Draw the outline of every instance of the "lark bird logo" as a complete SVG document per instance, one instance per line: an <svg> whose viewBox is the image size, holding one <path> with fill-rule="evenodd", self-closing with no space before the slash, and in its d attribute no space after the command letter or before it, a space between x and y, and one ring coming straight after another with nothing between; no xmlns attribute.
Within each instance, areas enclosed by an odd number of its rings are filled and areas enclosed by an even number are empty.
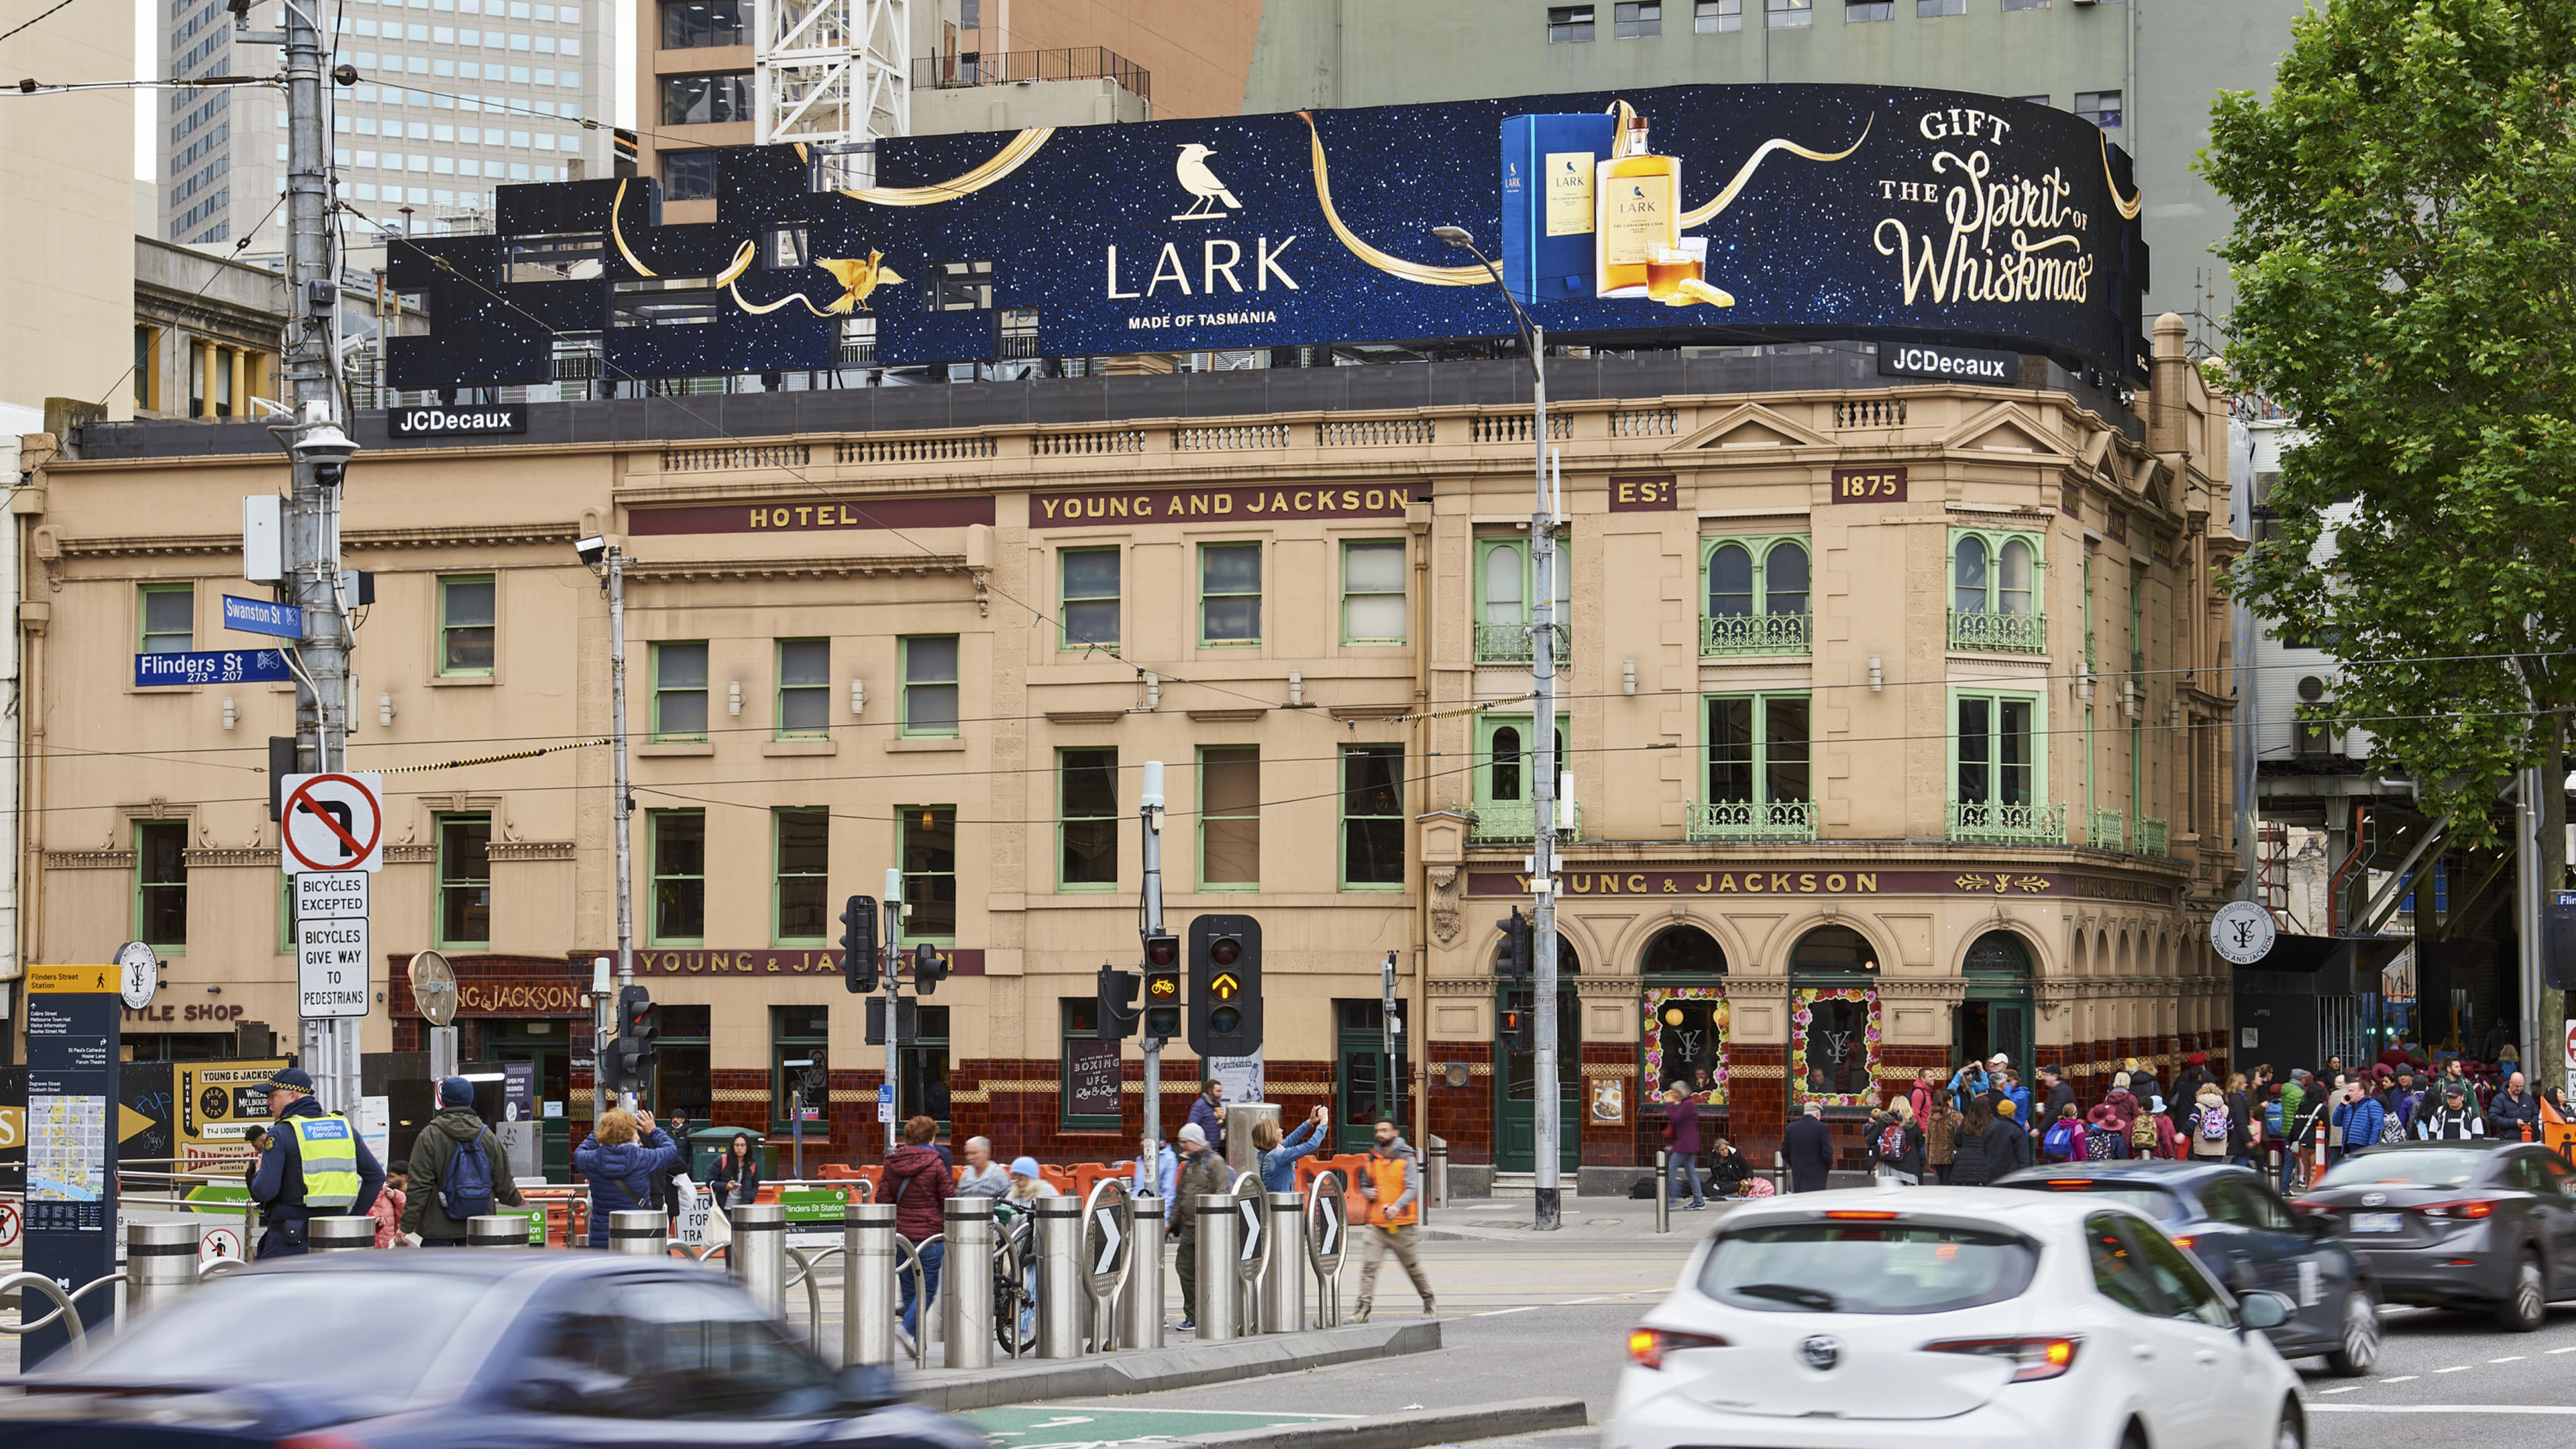
<svg viewBox="0 0 2576 1449"><path fill-rule="evenodd" d="M1203 144L1191 143L1180 146L1176 165L1176 178L1180 186L1196 199L1187 211L1169 218L1175 221L1214 219L1225 214L1217 208L1220 204L1227 210L1241 209L1241 204L1206 163L1206 158L1214 152Z"/></svg>

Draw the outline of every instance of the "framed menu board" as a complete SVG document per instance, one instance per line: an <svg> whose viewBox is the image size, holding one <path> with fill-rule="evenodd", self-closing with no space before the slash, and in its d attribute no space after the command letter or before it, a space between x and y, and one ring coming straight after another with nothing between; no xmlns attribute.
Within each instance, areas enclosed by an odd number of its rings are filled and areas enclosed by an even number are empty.
<svg viewBox="0 0 2576 1449"><path fill-rule="evenodd" d="M1121 1124L1122 1045L1116 1041L1099 1041L1068 1037L1065 1042L1061 1094L1061 1113L1065 1129L1117 1130Z"/></svg>

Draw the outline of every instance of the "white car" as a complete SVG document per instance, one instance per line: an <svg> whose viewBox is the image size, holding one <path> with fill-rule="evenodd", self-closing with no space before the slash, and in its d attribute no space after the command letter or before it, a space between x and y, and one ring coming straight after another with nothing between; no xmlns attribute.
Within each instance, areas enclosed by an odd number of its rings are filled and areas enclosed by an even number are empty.
<svg viewBox="0 0 2576 1449"><path fill-rule="evenodd" d="M2058 1196L1972 1187L1821 1192L1736 1206L1691 1258L1675 1291L1630 1335L1630 1353L1602 1439L1603 1449L1665 1449L1716 1445L1795 1449L1873 1449L1888 1444L2073 1449L2304 1449L2308 1434L2296 1378L2261 1331L2285 1321L2294 1306L2275 1293L2250 1292L2239 1302L2147 1218L2099 1195Z"/></svg>

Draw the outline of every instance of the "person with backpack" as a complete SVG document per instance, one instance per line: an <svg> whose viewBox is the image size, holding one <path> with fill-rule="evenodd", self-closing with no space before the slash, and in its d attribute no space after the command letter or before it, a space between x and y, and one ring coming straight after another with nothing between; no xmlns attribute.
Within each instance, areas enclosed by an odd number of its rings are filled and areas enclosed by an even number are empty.
<svg viewBox="0 0 2576 1449"><path fill-rule="evenodd" d="M273 1123L249 1182L249 1196L261 1208L264 1230L255 1256L262 1260L308 1253L308 1221L315 1216L369 1216L386 1178L384 1170L352 1122L344 1115L326 1112L314 1098L310 1074L291 1067L278 1071L266 1085Z"/></svg>
<svg viewBox="0 0 2576 1449"><path fill-rule="evenodd" d="M2068 1101L2059 1108L2057 1117L2049 1124L2041 1140L2039 1159L2044 1166L2084 1160L2086 1156L2085 1125L2074 1102Z"/></svg>
<svg viewBox="0 0 2576 1449"><path fill-rule="evenodd" d="M589 1179L591 1202L589 1245L604 1250L612 1213L644 1209L653 1199L653 1176L679 1160L680 1150L667 1133L655 1126L651 1113L614 1108L599 1119L592 1134L572 1153L572 1166Z"/></svg>
<svg viewBox="0 0 2576 1449"><path fill-rule="evenodd" d="M1925 1169L1925 1135L1914 1115L1911 1103L1901 1096L1890 1103L1883 1123L1873 1140L1873 1160L1877 1176L1910 1185L1920 1184Z"/></svg>
<svg viewBox="0 0 2576 1449"><path fill-rule="evenodd" d="M896 1204L896 1234L914 1246L921 1268L918 1302L914 1274L898 1263L897 1280L902 1328L908 1336L917 1332L917 1314L936 1300L944 1261L945 1241L929 1241L945 1233L945 1203L953 1194L953 1170L932 1145L938 1132L936 1121L926 1115L913 1115L903 1124L903 1144L888 1153L882 1164L878 1201Z"/></svg>
<svg viewBox="0 0 2576 1449"><path fill-rule="evenodd" d="M450 1076L439 1083L439 1112L416 1138L409 1159L409 1177L413 1187L404 1210L402 1230L415 1246L464 1247L471 1217L493 1213L496 1205L523 1206L501 1145L473 1109L473 1085L462 1076Z"/></svg>
<svg viewBox="0 0 2576 1449"><path fill-rule="evenodd" d="M2229 1155L2235 1130L2234 1117L2225 1094L2214 1080L2203 1080L2198 1087L2189 1119L2188 1157L2201 1161L2224 1161Z"/></svg>
<svg viewBox="0 0 2576 1449"><path fill-rule="evenodd" d="M2468 1105L2466 1085L2462 1082L2446 1080L2441 1085L2441 1104L2420 1109L2414 1124L2414 1136L2421 1140L2482 1140L2488 1135L2483 1114Z"/></svg>
<svg viewBox="0 0 2576 1449"><path fill-rule="evenodd" d="M2107 1101L2095 1106L2086 1116L2084 1159L2088 1161L2121 1161L2130 1157L2127 1134L2113 1106Z"/></svg>

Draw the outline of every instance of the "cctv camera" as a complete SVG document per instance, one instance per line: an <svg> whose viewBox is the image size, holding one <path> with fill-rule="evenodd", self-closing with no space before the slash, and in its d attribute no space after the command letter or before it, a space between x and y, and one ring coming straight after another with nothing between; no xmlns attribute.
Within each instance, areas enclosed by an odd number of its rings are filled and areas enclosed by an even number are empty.
<svg viewBox="0 0 2576 1449"><path fill-rule="evenodd" d="M596 566L603 560L609 545L604 535L593 535L579 540L575 544L577 555L586 566Z"/></svg>
<svg viewBox="0 0 2576 1449"><path fill-rule="evenodd" d="M313 466L317 480L323 487L338 487L343 480L346 465L359 449L357 444L335 425L326 423L304 429L290 446L294 457Z"/></svg>

